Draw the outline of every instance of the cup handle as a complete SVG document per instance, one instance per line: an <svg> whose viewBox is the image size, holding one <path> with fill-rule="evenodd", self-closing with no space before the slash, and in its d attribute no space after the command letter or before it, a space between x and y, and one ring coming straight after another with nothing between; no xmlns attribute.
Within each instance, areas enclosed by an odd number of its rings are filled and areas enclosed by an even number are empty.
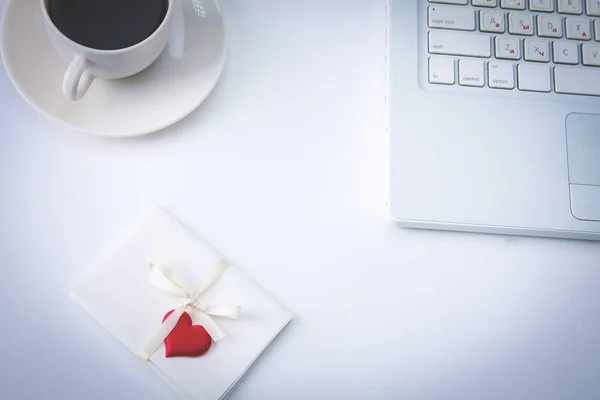
<svg viewBox="0 0 600 400"><path fill-rule="evenodd" d="M88 63L86 59L80 56L75 56L68 68L65 74L63 82L63 93L69 100L76 101L81 100L87 92L95 77L88 71Z"/></svg>

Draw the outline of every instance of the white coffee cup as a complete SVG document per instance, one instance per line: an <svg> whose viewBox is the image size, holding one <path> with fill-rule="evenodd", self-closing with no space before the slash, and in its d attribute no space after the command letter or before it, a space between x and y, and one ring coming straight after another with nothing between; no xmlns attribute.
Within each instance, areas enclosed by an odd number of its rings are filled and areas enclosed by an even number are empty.
<svg viewBox="0 0 600 400"><path fill-rule="evenodd" d="M108 79L119 79L134 75L150 66L159 56L164 49L169 39L173 15L173 0L168 0L168 7L167 12L161 24L148 38L137 44L127 48L112 50L103 50L87 47L77 43L65 36L54 24L48 12L48 0L40 0L45 27L49 38L55 49L62 57L71 62L66 71L63 82L63 93L69 100L79 100L83 98L95 78Z"/></svg>

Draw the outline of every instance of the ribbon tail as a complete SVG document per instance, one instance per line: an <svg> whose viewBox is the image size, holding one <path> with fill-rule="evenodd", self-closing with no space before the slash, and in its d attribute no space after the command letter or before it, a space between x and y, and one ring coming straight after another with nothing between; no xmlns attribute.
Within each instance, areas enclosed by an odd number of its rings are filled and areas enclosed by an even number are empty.
<svg viewBox="0 0 600 400"><path fill-rule="evenodd" d="M195 308L198 310L204 311L207 314L212 317L216 317L225 318L229 319L236 320L240 318L241 310L241 306L228 306L220 305L222 306L206 305L200 305Z"/></svg>
<svg viewBox="0 0 600 400"><path fill-rule="evenodd" d="M144 361L148 361L154 353L161 345L174 328L185 311L186 306L182 306L175 310L145 342L137 353Z"/></svg>
<svg viewBox="0 0 600 400"><path fill-rule="evenodd" d="M203 311L199 310L195 310L196 315L199 323L203 326L209 335L210 335L214 342L218 342L224 338L225 336L223 332L213 320L210 316Z"/></svg>

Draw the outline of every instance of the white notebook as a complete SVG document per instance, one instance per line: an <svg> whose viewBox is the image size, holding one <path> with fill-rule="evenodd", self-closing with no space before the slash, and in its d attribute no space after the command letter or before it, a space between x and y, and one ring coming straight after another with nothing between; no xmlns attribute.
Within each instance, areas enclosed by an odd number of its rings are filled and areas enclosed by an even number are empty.
<svg viewBox="0 0 600 400"><path fill-rule="evenodd" d="M85 278L73 289L72 296L76 302L134 353L138 354L148 338L159 329L166 312L182 306L182 300L166 294L151 284L149 263L164 266L188 292L192 293L211 270L223 257L195 234L162 209L155 207L148 211L109 248L98 259ZM182 396L191 399L225 399L265 349L292 318L288 311L234 266L230 266L197 301L217 307L238 304L241 308L239 319L211 318L223 334L223 339L213 344L204 355L197 357L166 357L164 342L156 350L146 362ZM190 313L194 324L199 324L193 309Z"/></svg>

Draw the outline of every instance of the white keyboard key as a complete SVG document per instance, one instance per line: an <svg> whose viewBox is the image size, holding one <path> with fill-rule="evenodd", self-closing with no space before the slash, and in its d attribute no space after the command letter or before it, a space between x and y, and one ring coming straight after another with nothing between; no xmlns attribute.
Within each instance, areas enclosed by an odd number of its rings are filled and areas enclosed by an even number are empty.
<svg viewBox="0 0 600 400"><path fill-rule="evenodd" d="M450 4L465 5L467 4L467 0L429 0L430 3L437 3Z"/></svg>
<svg viewBox="0 0 600 400"><path fill-rule="evenodd" d="M558 13L575 14L581 14L582 12L582 0L558 0Z"/></svg>
<svg viewBox="0 0 600 400"><path fill-rule="evenodd" d="M447 57L431 57L429 60L429 82L435 84L446 84L451 85L455 83L455 63L453 58Z"/></svg>
<svg viewBox="0 0 600 400"><path fill-rule="evenodd" d="M600 69L587 69L567 67L555 67L554 71L555 83L555 91L558 93L600 96Z"/></svg>
<svg viewBox="0 0 600 400"><path fill-rule="evenodd" d="M516 60L520 59L520 40L516 38L506 37L496 37L495 42L495 57L501 59L507 59Z"/></svg>
<svg viewBox="0 0 600 400"><path fill-rule="evenodd" d="M518 86L519 90L526 91L546 92L550 92L551 88L550 81L550 69L546 66L527 64L520 64L518 67Z"/></svg>
<svg viewBox="0 0 600 400"><path fill-rule="evenodd" d="M584 65L593 66L600 66L600 45L590 44L583 44L582 48L583 62Z"/></svg>
<svg viewBox="0 0 600 400"><path fill-rule="evenodd" d="M522 35L533 35L533 27L532 14L511 12L509 15L509 33L513 34Z"/></svg>
<svg viewBox="0 0 600 400"><path fill-rule="evenodd" d="M538 15L538 36L547 37L554 37L559 38L563 36L562 27L562 21L560 17L555 16L543 15Z"/></svg>
<svg viewBox="0 0 600 400"><path fill-rule="evenodd" d="M530 10L535 11L550 12L554 11L554 5L553 0L530 0Z"/></svg>
<svg viewBox="0 0 600 400"><path fill-rule="evenodd" d="M526 0L501 0L501 7L504 8L509 9L524 10L525 8L525 4Z"/></svg>
<svg viewBox="0 0 600 400"><path fill-rule="evenodd" d="M535 39L526 39L524 45L524 56L525 60L529 61L544 62L549 62L550 59L549 54L549 44L547 41Z"/></svg>
<svg viewBox="0 0 600 400"><path fill-rule="evenodd" d="M578 43L570 41L555 41L553 44L553 58L555 63L562 64L572 64L574 65L579 63L579 47Z"/></svg>
<svg viewBox="0 0 600 400"><path fill-rule="evenodd" d="M596 20L595 23L595 39L596 41L600 41L600 20Z"/></svg>
<svg viewBox="0 0 600 400"><path fill-rule="evenodd" d="M484 87L484 65L483 61L472 59L460 59L459 62L459 84L463 86Z"/></svg>
<svg viewBox="0 0 600 400"><path fill-rule="evenodd" d="M486 35L446 31L431 31L429 34L429 52L435 54L462 55L462 56L483 57L487 58L491 56L491 48L490 37Z"/></svg>
<svg viewBox="0 0 600 400"><path fill-rule="evenodd" d="M488 70L489 74L488 78L489 86L490 88L507 89L514 89L514 77L513 64L507 62L493 61L488 63Z"/></svg>
<svg viewBox="0 0 600 400"><path fill-rule="evenodd" d="M429 27L445 29L475 31L475 13L472 9L464 8L440 6L430 6L428 10L429 14Z"/></svg>
<svg viewBox="0 0 600 400"><path fill-rule="evenodd" d="M600 1L598 0L586 0L586 11L587 15L592 16L600 16Z"/></svg>
<svg viewBox="0 0 600 400"><path fill-rule="evenodd" d="M497 0L472 0L472 4L473 6L488 7L496 7L497 5Z"/></svg>
<svg viewBox="0 0 600 400"><path fill-rule="evenodd" d="M503 12L493 11L480 11L480 30L486 32L504 33L505 29L505 20Z"/></svg>
<svg viewBox="0 0 600 400"><path fill-rule="evenodd" d="M568 39L585 40L590 40L592 36L590 21L589 20L579 19L568 17L566 20L566 35Z"/></svg>

